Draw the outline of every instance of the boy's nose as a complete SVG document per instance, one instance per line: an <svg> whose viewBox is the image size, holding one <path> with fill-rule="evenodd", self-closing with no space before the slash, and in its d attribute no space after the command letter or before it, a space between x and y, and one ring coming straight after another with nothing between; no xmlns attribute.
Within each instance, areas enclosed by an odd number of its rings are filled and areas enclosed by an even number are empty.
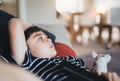
<svg viewBox="0 0 120 81"><path fill-rule="evenodd" d="M52 39L48 38L48 41L51 42L51 40Z"/></svg>

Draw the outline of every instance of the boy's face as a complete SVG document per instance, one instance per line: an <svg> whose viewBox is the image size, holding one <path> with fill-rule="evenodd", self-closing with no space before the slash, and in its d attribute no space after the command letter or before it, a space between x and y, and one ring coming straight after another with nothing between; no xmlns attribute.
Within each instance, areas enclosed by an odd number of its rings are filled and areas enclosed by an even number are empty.
<svg viewBox="0 0 120 81"><path fill-rule="evenodd" d="M51 39L48 38L46 34L41 31L37 31L39 32L35 32L32 34L31 35L28 39L27 42L27 44L33 56L41 58L50 58L56 56L56 52L57 53L53 43L52 43Z"/></svg>

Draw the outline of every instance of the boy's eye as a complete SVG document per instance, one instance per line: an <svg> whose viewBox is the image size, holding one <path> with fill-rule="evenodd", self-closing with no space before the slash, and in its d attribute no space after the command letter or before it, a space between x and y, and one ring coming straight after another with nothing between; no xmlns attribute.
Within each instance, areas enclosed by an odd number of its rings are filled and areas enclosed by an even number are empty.
<svg viewBox="0 0 120 81"><path fill-rule="evenodd" d="M42 40L42 37L38 37L38 40Z"/></svg>

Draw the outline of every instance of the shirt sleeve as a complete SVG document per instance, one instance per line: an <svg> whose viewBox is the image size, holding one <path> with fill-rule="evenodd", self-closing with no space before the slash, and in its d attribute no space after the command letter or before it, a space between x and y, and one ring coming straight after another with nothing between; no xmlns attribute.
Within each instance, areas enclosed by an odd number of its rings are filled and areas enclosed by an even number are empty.
<svg viewBox="0 0 120 81"><path fill-rule="evenodd" d="M24 64L19 65L23 67L28 67L30 64L31 60L30 56L31 58L30 53L29 49L28 49L25 54L25 59L23 63Z"/></svg>
<svg viewBox="0 0 120 81"><path fill-rule="evenodd" d="M29 49L28 49L25 54L25 59L23 63L22 64L18 64L12 55L11 55L13 62L14 62L18 65L22 67L26 67L30 65L30 54Z"/></svg>

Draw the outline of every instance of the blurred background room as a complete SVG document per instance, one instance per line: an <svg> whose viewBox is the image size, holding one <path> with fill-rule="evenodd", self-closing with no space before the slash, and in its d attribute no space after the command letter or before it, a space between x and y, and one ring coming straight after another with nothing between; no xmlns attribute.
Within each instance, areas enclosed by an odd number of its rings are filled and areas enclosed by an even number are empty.
<svg viewBox="0 0 120 81"><path fill-rule="evenodd" d="M90 54L94 51L98 53L109 53L111 54L113 59L115 59L111 61L110 71L117 71L120 75L120 67L116 67L116 66L120 66L119 64L120 52L120 7L119 2L120 4L120 0L0 0L0 9L1 9L10 13L14 15L15 16L19 17L24 20L26 20L36 25L40 25L41 27L45 27L52 32L55 32L57 39L56 41L65 43L74 49L78 57L82 57L88 63L85 63L89 66L92 65L88 62L91 61L92 57Z"/></svg>

